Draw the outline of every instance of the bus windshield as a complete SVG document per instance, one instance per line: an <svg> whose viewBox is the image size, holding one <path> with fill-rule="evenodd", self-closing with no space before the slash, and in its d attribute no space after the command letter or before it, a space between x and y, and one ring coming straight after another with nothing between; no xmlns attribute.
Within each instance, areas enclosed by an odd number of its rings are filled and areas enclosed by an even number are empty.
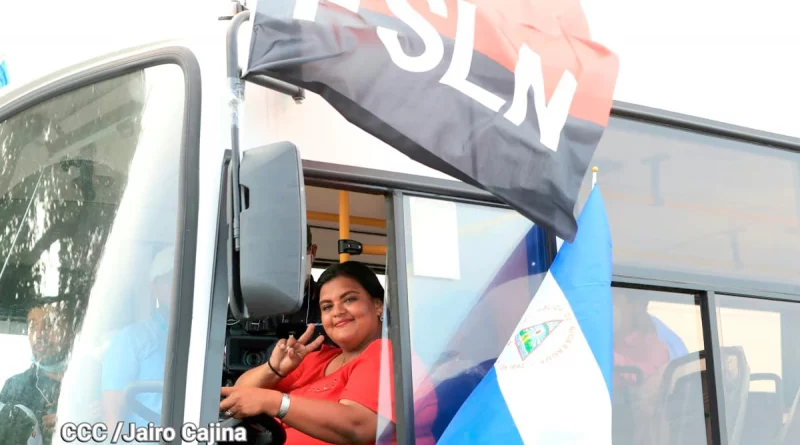
<svg viewBox="0 0 800 445"><path fill-rule="evenodd" d="M3 354L0 363L0 437L41 437L45 444L62 440L56 432L63 423L126 420L142 422L124 401L123 391L139 380L163 381L164 356L178 218L178 192L185 95L183 71L176 64L148 68L67 91L27 108L0 122L0 334ZM158 415L161 407L161 393L138 395L138 401Z"/></svg>

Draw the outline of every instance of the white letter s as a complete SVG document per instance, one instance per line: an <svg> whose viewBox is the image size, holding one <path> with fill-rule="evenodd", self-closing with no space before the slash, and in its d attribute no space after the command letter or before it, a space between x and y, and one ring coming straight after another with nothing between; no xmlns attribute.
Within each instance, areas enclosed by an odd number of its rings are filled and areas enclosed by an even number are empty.
<svg viewBox="0 0 800 445"><path fill-rule="evenodd" d="M417 73L430 71L440 63L444 55L444 47L442 39L437 30L420 14L409 5L408 0L386 0L387 5L392 13L400 20L404 22L417 33L425 45L425 51L419 56L408 56L403 50L400 44L397 32L383 27L378 27L377 34L387 50L393 62L402 69L410 72ZM446 6L442 0L428 0L429 5L432 12L443 17L447 15Z"/></svg>

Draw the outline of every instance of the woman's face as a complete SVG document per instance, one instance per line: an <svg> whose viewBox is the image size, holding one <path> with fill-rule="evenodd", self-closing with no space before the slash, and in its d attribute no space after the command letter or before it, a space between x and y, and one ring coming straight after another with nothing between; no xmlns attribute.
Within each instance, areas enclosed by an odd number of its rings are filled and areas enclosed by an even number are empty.
<svg viewBox="0 0 800 445"><path fill-rule="evenodd" d="M383 310L383 305L379 300L373 299L357 281L347 277L338 277L322 285L320 292L320 304L322 324L327 334L337 345L346 350L359 348L367 342L380 336L381 328L380 316Z"/></svg>

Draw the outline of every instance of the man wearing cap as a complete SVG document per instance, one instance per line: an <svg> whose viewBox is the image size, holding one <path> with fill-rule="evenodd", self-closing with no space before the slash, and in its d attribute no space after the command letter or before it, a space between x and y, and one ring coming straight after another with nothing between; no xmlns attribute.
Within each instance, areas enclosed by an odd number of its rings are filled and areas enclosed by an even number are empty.
<svg viewBox="0 0 800 445"><path fill-rule="evenodd" d="M155 299L156 307L151 316L144 320L125 327L114 336L105 354L102 367L102 379L103 405L106 423L113 426L120 419L143 427L150 421L158 422L159 419L145 419L130 410L124 399L124 390L133 383L139 381L163 381L166 358L167 335L174 257L174 247L169 247L158 252L152 262L149 275L151 292ZM162 394L158 393L141 393L136 398L141 404L158 414L161 412Z"/></svg>
<svg viewBox="0 0 800 445"><path fill-rule="evenodd" d="M317 323L321 321L321 312L318 304L310 304L315 297L316 291L316 284L312 276L312 269L314 260L316 256L317 246L312 241L311 229L307 225L307 245L306 268L306 282L304 288L305 289L302 308L292 317L292 322L309 323Z"/></svg>
<svg viewBox="0 0 800 445"><path fill-rule="evenodd" d="M279 338L288 338L290 334L298 337L304 333L309 323L318 325L318 332L324 335L326 339L326 344L333 345L332 341L325 334L321 326L321 310L318 302L317 287L311 272L316 255L317 247L312 240L312 235L309 227L307 227L307 234L306 281L302 305L296 313L283 316L279 321L277 333ZM269 354L274 345L267 350Z"/></svg>

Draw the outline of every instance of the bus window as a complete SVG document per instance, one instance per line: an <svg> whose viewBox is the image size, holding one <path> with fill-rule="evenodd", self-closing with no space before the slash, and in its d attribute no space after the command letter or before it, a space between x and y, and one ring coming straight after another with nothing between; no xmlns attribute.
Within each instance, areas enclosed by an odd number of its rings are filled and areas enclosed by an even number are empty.
<svg viewBox="0 0 800 445"><path fill-rule="evenodd" d="M726 391L724 398L725 413L731 443L739 442L743 445L767 443L784 444L797 443L800 439L800 418L797 414L795 405L800 389L800 307L797 303L773 301L723 295L717 295L717 304L720 338L720 344L724 347L736 346L742 349L749 368L749 381L745 388L744 397L738 398Z"/></svg>
<svg viewBox="0 0 800 445"><path fill-rule="evenodd" d="M709 406L704 402L707 398L704 346L700 309L694 295L619 287L613 287L614 309L614 360L612 412L613 418L613 444L618 445L655 445L665 443L700 445L710 443Z"/></svg>
<svg viewBox="0 0 800 445"><path fill-rule="evenodd" d="M286 381L303 382L291 387L279 384L275 388L315 403L320 400L337 401L345 394L358 397L353 400L379 414L376 440L391 437L395 431L389 418L394 408L391 396L394 382L392 356L389 328L392 321L385 290L386 246L386 199L384 195L341 191L335 189L306 186L307 225L311 239L306 249L313 255L311 276L306 285L303 306L297 311L262 320L242 322L228 319L224 379L225 386L231 386L240 379L248 380L247 370L261 366L269 373L267 360L271 359L277 340L290 337L300 338L308 328L307 323L317 323L316 332L327 338L314 353L305 357L302 368L290 373ZM363 296L370 292L381 292L372 279L373 273L384 289L380 315L373 318L371 302L365 310ZM339 238L360 242L365 247L362 254L351 254L343 260L339 251ZM320 289L317 284L325 270L344 261L359 262L368 267L349 265L344 267ZM306 429L286 427L287 444L311 440ZM338 367L330 374L316 374L314 363L328 363ZM358 349L369 339L375 339L362 349ZM337 327L334 322L343 320L347 323ZM351 290L360 285L365 292ZM347 322L357 320L355 324Z"/></svg>
<svg viewBox="0 0 800 445"><path fill-rule="evenodd" d="M110 394L118 403L125 388L136 380L163 380L166 321L172 285L173 248L177 231L179 176L185 91L183 72L176 64L148 68L66 92L24 110L0 123L0 228L5 231L0 237L0 342L3 354L0 364L0 427L17 438L35 435L50 444L55 430L65 423L108 421L110 413L124 420L132 416L123 404L114 406L113 414L103 402ZM159 394L139 400L159 413L161 405ZM134 325L142 335L130 335Z"/></svg>
<svg viewBox="0 0 800 445"><path fill-rule="evenodd" d="M437 441L462 404L490 368L504 347L510 335L509 327L515 326L543 279L547 260L543 231L513 210L415 197L404 197L404 212L408 294L412 349L421 361L420 371L413 371L414 386L430 381L434 385L438 408L429 428ZM414 402L418 425L426 418L425 398ZM417 428L418 443L428 431Z"/></svg>
<svg viewBox="0 0 800 445"><path fill-rule="evenodd" d="M744 141L626 118L612 117L591 162L599 167L604 199L614 242L614 271L635 275L646 269L673 273L798 286L800 279L794 262L800 247L800 238L795 231L800 225L797 196L800 191L800 153L793 150L774 149ZM591 189L592 172L589 168L583 182L580 203L585 201Z"/></svg>

